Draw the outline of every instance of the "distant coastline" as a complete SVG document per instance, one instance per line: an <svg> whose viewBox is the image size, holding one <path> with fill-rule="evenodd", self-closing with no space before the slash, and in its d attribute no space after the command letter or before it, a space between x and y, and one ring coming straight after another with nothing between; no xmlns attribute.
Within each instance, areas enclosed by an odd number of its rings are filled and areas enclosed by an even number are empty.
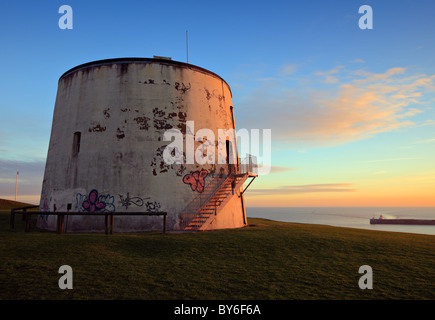
<svg viewBox="0 0 435 320"><path fill-rule="evenodd" d="M426 219L431 220L435 219L435 207L246 207L247 217L258 218L263 218L277 221L312 224L363 229L370 230L400 232L422 234L435 235L435 225L405 225L383 224L370 224L370 218L377 218L381 213L385 218L394 219Z"/></svg>

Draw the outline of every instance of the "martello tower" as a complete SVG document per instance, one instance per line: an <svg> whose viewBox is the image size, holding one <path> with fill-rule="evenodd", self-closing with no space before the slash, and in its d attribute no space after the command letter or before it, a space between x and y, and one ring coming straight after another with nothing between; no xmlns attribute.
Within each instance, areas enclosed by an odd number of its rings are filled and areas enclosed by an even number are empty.
<svg viewBox="0 0 435 320"><path fill-rule="evenodd" d="M122 232L151 230L161 228L161 219L146 215L147 212L164 211L168 213L167 220L167 230L203 230L241 227L247 225L243 192L243 183L249 178L256 177L237 155L237 138L233 133L219 139L218 129L236 129L230 87L221 77L205 69L192 65L167 59L153 58L121 58L91 62L80 65L64 73L59 80L48 153L41 195L40 211L111 212L144 212L143 216L115 216L115 231ZM226 153L235 155L235 161L207 163L186 163L186 150L171 150L180 154L180 161L172 163L165 162L164 151L172 142L164 139L165 132L172 130L183 134L183 146L187 143L191 135L195 135L190 124L194 124L194 131L204 128L211 130L215 133L216 140L192 139L195 150L205 145L216 149L217 156L219 146L225 145ZM103 217L82 215L69 217L65 227L69 231L100 231L104 229ZM38 217L38 227L52 230L56 228L55 216Z"/></svg>

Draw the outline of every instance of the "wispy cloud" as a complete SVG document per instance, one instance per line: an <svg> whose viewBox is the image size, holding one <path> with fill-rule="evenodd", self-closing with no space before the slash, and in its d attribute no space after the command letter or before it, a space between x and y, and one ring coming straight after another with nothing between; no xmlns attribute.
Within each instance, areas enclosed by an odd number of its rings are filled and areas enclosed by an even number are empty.
<svg viewBox="0 0 435 320"><path fill-rule="evenodd" d="M303 87L280 89L276 87L262 87L252 93L249 99L245 100L241 106L244 115L240 120L242 127L271 128L274 140L283 143L292 143L318 145L335 145L370 138L380 133L394 131L412 127L435 125L435 120L429 119L415 121L415 117L425 112L427 96L435 94L435 75L409 74L405 68L391 68L382 73L374 73L363 70L348 71L343 66L338 66L328 71L316 73L313 84L317 81L335 83L335 88L323 89L317 85L311 88Z"/></svg>
<svg viewBox="0 0 435 320"><path fill-rule="evenodd" d="M298 170L295 168L288 167L276 166L271 166L270 174L279 173L281 173L291 171Z"/></svg>
<svg viewBox="0 0 435 320"><path fill-rule="evenodd" d="M412 125L414 126L412 127L420 127L431 126L435 126L435 120L429 119L417 124Z"/></svg>
<svg viewBox="0 0 435 320"><path fill-rule="evenodd" d="M328 84L335 84L339 82L339 79L333 75L337 74L341 71L339 70L345 67L342 66L338 66L326 72L317 72L316 75L324 78L324 82Z"/></svg>
<svg viewBox="0 0 435 320"><path fill-rule="evenodd" d="M355 59L351 62L354 63L365 63L365 61L361 59L357 58L358 59Z"/></svg>
<svg viewBox="0 0 435 320"><path fill-rule="evenodd" d="M279 188L269 189L252 189L248 192L258 195L275 195L279 194L282 195L289 194L312 193L345 192L353 192L357 190L351 187L355 184L347 183L341 183L339 184L317 184L303 185L287 186L283 186Z"/></svg>
<svg viewBox="0 0 435 320"><path fill-rule="evenodd" d="M377 175L384 174L387 172L385 171L375 171L377 172L373 172L373 174Z"/></svg>
<svg viewBox="0 0 435 320"><path fill-rule="evenodd" d="M278 79L276 78L270 77L266 77L264 78L257 78L254 80L259 81L264 81L262 82L267 81L275 81Z"/></svg>
<svg viewBox="0 0 435 320"><path fill-rule="evenodd" d="M435 143L435 138L431 138L431 139L420 140L415 142L415 144L424 144L431 143Z"/></svg>
<svg viewBox="0 0 435 320"><path fill-rule="evenodd" d="M283 75L290 75L296 72L296 70L297 66L294 64L287 64L282 67L280 72L282 76Z"/></svg>
<svg viewBox="0 0 435 320"><path fill-rule="evenodd" d="M358 161L361 163L369 163L386 162L396 161L413 160L418 160L421 158L409 157L403 157L401 158L397 158L379 159L372 160Z"/></svg>

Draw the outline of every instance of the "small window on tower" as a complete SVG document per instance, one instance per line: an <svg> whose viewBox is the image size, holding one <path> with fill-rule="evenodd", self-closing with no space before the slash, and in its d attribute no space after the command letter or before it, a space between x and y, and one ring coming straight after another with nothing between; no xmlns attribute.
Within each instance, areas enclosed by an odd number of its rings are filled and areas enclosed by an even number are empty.
<svg viewBox="0 0 435 320"><path fill-rule="evenodd" d="M76 132L74 133L73 144L73 156L77 156L80 150L81 132Z"/></svg>

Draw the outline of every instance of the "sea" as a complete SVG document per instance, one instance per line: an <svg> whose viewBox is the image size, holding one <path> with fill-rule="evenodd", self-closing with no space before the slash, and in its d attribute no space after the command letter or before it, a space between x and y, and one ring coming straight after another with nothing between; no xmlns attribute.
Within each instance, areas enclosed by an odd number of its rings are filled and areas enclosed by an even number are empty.
<svg viewBox="0 0 435 320"><path fill-rule="evenodd" d="M263 218L278 221L298 223L326 225L331 226L373 230L378 231L383 231L400 232L422 234L435 235L435 225L370 225L369 218L378 218L382 214L384 218L423 219L428 219L435 220L435 207L248 207L246 210L247 217L258 218Z"/></svg>

